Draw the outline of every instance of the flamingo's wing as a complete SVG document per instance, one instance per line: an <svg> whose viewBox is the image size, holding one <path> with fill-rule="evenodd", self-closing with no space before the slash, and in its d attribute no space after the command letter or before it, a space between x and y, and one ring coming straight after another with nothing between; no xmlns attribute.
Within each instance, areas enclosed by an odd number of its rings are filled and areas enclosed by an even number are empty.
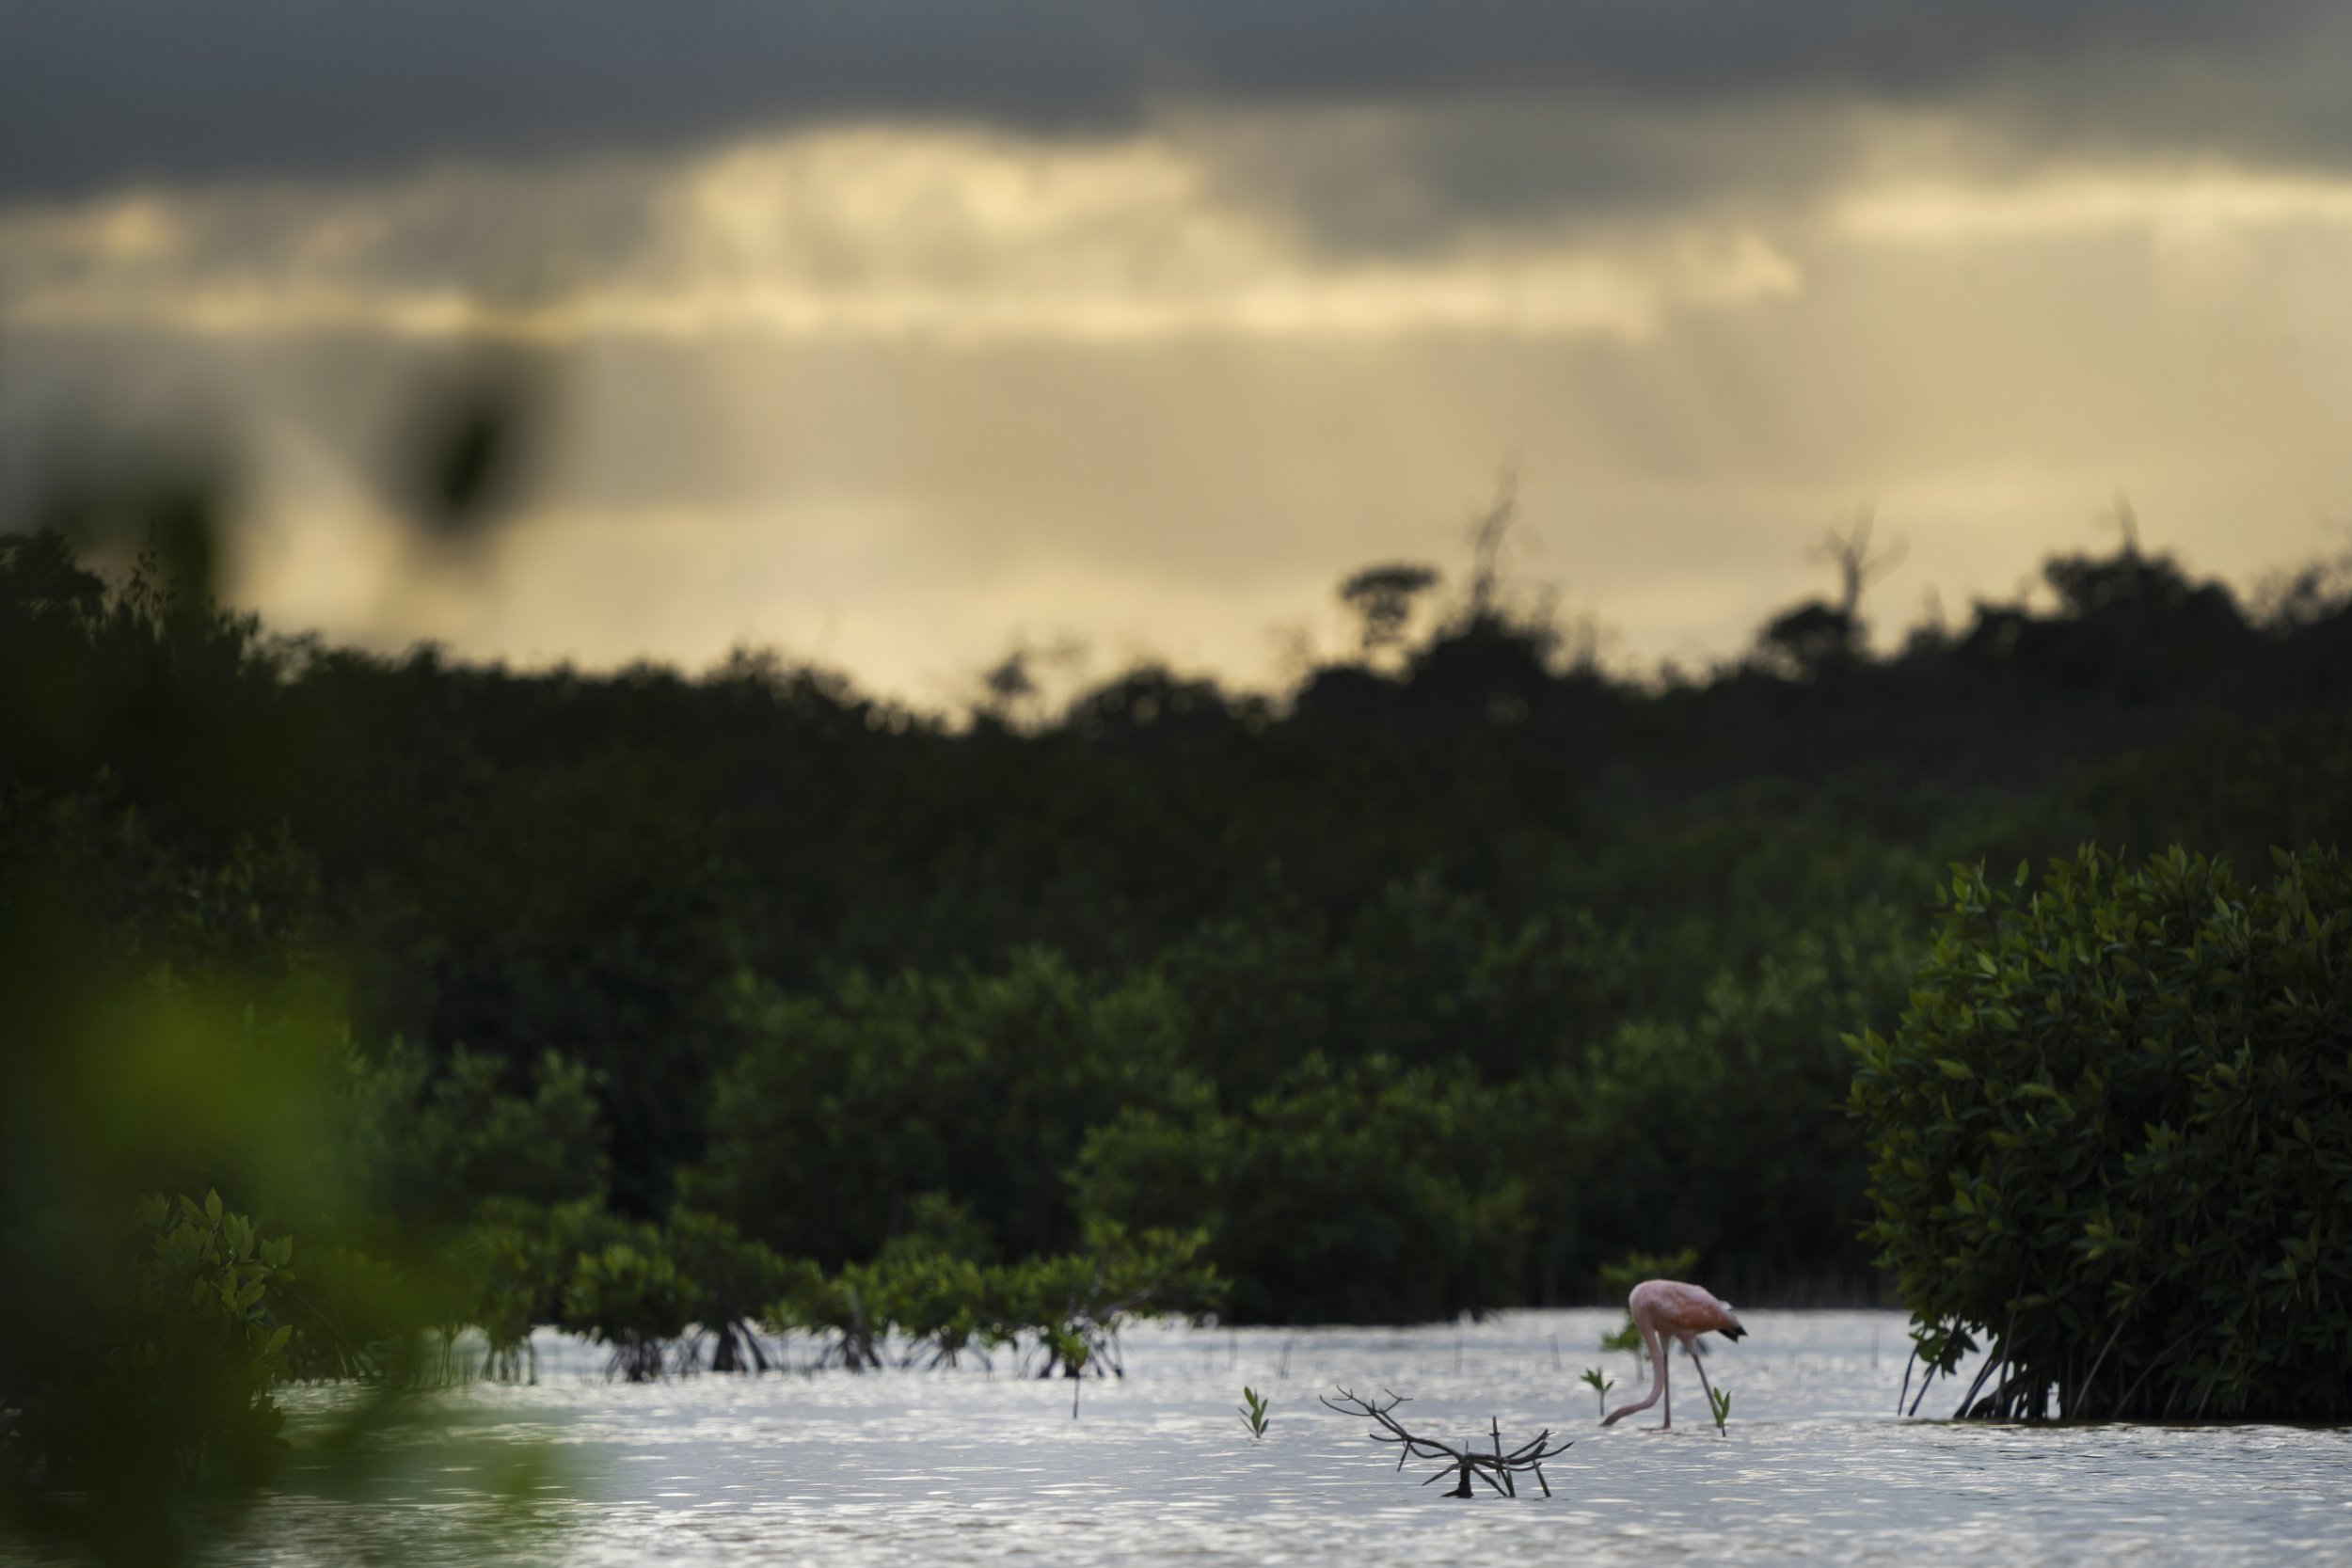
<svg viewBox="0 0 2352 1568"><path fill-rule="evenodd" d="M1703 1288L1677 1281L1653 1280L1637 1287L1629 1302L1638 1319L1645 1309L1651 1321L1661 1333L1678 1335L1724 1331L1740 1326L1727 1306Z"/></svg>

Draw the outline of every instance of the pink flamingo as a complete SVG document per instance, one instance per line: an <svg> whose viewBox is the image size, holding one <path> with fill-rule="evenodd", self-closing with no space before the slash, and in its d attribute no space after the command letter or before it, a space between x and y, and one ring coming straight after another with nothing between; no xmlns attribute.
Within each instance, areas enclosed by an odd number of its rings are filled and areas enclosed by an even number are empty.
<svg viewBox="0 0 2352 1568"><path fill-rule="evenodd" d="M1660 1431L1671 1428L1671 1398L1667 1391L1668 1367L1664 1338L1678 1339L1692 1358L1711 1402L1714 1397L1695 1343L1699 1334L1716 1331L1736 1341L1747 1332L1729 1306L1698 1286L1665 1280L1649 1280L1636 1286L1628 1298L1629 1311L1648 1351L1653 1370L1649 1393L1643 1399L1613 1410L1601 1423L1605 1427L1665 1399L1664 1416Z"/></svg>

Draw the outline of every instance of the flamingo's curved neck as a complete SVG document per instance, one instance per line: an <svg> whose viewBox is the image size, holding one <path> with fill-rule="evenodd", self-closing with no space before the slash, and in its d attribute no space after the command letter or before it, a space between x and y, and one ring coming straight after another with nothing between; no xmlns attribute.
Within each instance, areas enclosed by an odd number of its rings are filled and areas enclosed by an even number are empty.
<svg viewBox="0 0 2352 1568"><path fill-rule="evenodd" d="M1611 1413L1602 1423L1604 1427L1613 1424L1621 1418L1645 1410L1657 1402L1664 1392L1667 1374L1667 1359L1658 1333L1650 1323L1637 1317L1634 1323L1648 1353L1651 1365L1650 1386L1645 1396L1637 1402L1627 1404Z"/></svg>

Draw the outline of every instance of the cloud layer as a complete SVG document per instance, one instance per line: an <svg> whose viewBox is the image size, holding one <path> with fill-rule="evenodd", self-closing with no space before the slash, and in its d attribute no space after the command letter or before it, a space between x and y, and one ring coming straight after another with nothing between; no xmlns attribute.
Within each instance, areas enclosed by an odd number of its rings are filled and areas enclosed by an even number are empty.
<svg viewBox="0 0 2352 1568"><path fill-rule="evenodd" d="M1521 228L1378 255L1318 247L1283 212L1236 186L1218 150L1160 135L1062 144L960 131L822 131L736 148L680 165L636 163L410 178L385 187L283 186L125 196L0 217L0 297L19 326L143 328L205 334L370 332L414 337L501 334L561 342L601 334L700 339L722 336L1148 341L1195 333L1350 338L1434 330L1644 336L1668 310L1788 294L1799 285L1793 265L1751 228L1667 216L1604 233Z"/></svg>
<svg viewBox="0 0 2352 1568"><path fill-rule="evenodd" d="M1043 4L673 5L346 6L227 0L203 9L87 0L0 12L0 442L40 443L68 424L198 426L243 446L258 524L239 557L240 590L275 620L390 647L422 635L497 657L709 660L741 639L834 657L888 691L946 702L1010 641L1089 640L1100 668L1148 652L1259 681L1303 632L1340 646L1329 584L1368 559L1460 560L1462 521L1511 455L1526 474L1522 572L1615 626L1625 658L1728 657L1773 609L1820 587L1805 546L1865 496L1913 552L1876 609L1899 626L1931 584L1949 605L2011 591L2045 549L2094 543L2097 512L2128 488L2153 540L2241 578L2334 544L2325 519L2352 515L2352 25L2320 4L1756 5ZM488 337L519 343L550 369L552 443L526 510L463 574L404 538L384 456L406 404Z"/></svg>
<svg viewBox="0 0 2352 1568"><path fill-rule="evenodd" d="M2352 115L2341 91L2347 21L2329 0L1991 0L1888 7L1870 0L1662 0L1647 5L1582 0L883 0L785 7L755 0L352 0L326 7L309 0L81 0L0 11L0 198L69 195L134 182L397 171L448 160L507 162L596 153L655 153L816 123L953 121L1025 133L1119 134L1187 103L1229 110L1606 99L1632 113L1669 117L1896 106L2009 122L2022 142L2169 155L2187 150L2337 164L2352 151ZM1615 158L1589 147L1567 177L1587 188ZM1503 190L1546 182L1532 166L1499 170ZM1657 165L1628 170L1653 184Z"/></svg>

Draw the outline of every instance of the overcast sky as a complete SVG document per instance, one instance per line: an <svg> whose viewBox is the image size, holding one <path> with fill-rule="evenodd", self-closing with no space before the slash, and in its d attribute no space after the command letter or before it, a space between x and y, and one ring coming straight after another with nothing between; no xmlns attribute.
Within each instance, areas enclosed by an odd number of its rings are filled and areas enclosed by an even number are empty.
<svg viewBox="0 0 2352 1568"><path fill-rule="evenodd" d="M2101 546L2100 515L2128 491L2146 539L2239 584L2352 540L2352 7L2137 0L1975 4L1312 0L872 0L792 6L759 0L0 2L0 446L18 477L59 451L200 439L235 457L244 507L233 591L277 626L390 648L425 636L483 657L704 664L744 641L841 665L872 689L939 705L1010 646L1085 643L1092 675L1150 656L1249 685L1279 680L1301 648L1343 648L1332 584L1368 561L1422 558L1461 576L1464 525L1510 462L1520 475L1518 574L1608 627L1623 662L1732 657L1775 609L1831 583L1807 548L1867 499L1910 554L1870 601L1883 639L1922 612L2014 590L2050 549ZM418 403L497 343L531 360L545 438L529 491L508 527L460 562L417 545L388 471Z"/></svg>

